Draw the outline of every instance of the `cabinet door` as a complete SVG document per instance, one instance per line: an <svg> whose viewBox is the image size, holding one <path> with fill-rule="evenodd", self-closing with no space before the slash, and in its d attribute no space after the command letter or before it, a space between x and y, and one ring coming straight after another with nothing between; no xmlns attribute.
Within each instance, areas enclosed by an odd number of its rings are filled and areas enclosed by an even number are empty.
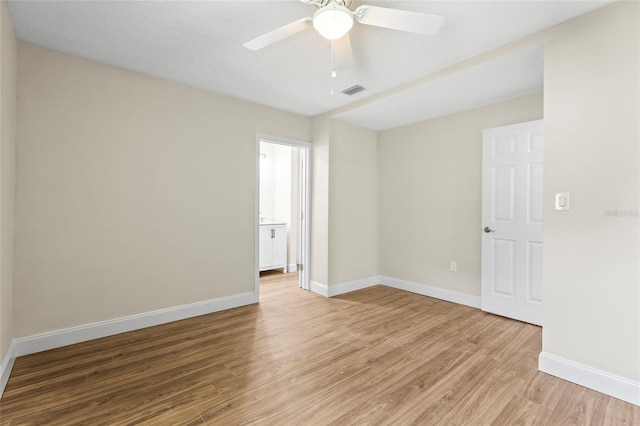
<svg viewBox="0 0 640 426"><path fill-rule="evenodd" d="M262 271L263 268L271 266L273 264L272 251L272 243L273 239L270 237L272 236L271 227L261 226L259 228L259 267Z"/></svg>
<svg viewBox="0 0 640 426"><path fill-rule="evenodd" d="M273 243L272 262L273 266L281 267L285 266L286 262L286 227L282 226L273 228L274 230L274 238L272 239Z"/></svg>

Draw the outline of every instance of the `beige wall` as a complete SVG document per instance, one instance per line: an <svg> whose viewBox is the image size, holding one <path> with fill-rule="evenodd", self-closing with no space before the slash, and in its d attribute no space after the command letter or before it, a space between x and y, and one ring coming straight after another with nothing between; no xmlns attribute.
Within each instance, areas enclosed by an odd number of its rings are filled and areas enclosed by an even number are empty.
<svg viewBox="0 0 640 426"><path fill-rule="evenodd" d="M377 246L377 230L378 224L377 201L377 132L337 121L325 115L313 118L312 183L311 280L324 286L334 285L378 275Z"/></svg>
<svg viewBox="0 0 640 426"><path fill-rule="evenodd" d="M331 125L329 193L329 285L333 285L378 275L378 246L377 242L378 226L377 132L332 120Z"/></svg>
<svg viewBox="0 0 640 426"><path fill-rule="evenodd" d="M5 0L0 3L0 193L0 344L0 363L7 354L13 335L14 263L15 158L16 134L16 101L17 79L17 45L13 27Z"/></svg>
<svg viewBox="0 0 640 426"><path fill-rule="evenodd" d="M312 119L312 153L311 212L311 246L310 251L311 261L310 280L325 285L329 285L329 189L330 119L320 116Z"/></svg>
<svg viewBox="0 0 640 426"><path fill-rule="evenodd" d="M202 91L21 43L19 47L17 186L15 337L210 299L254 291L254 153L256 132L310 141L310 119Z"/></svg>
<svg viewBox="0 0 640 426"><path fill-rule="evenodd" d="M634 380L640 380L640 343L639 226L637 214L639 208L640 124L640 23L639 4L635 2L621 2L563 24L562 33L545 44L545 143L544 310L543 351ZM572 211L558 212L553 209L553 193L570 191L572 199Z"/></svg>
<svg viewBox="0 0 640 426"><path fill-rule="evenodd" d="M522 98L382 132L379 136L379 158L380 274L387 276L474 295L480 295L481 239L481 210L482 130L542 118L542 94L534 94ZM449 272L450 260L457 261L458 273Z"/></svg>
<svg viewBox="0 0 640 426"><path fill-rule="evenodd" d="M377 132L334 120L325 115L313 118L312 183L311 280L316 283L328 286L370 277L378 274L377 256Z"/></svg>

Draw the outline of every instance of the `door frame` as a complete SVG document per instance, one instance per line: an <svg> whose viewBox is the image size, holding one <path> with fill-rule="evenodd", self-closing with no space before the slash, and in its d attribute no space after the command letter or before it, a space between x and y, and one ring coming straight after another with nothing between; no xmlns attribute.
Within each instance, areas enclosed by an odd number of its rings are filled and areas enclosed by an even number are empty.
<svg viewBox="0 0 640 426"><path fill-rule="evenodd" d="M302 181L299 187L300 215L298 219L300 224L300 260L302 267L300 271L300 287L306 290L310 290L310 211L311 189L311 167L310 163L312 146L310 142L269 135L263 134L256 134L255 140L254 189L255 187L254 200L254 292L258 301L259 299L259 250L260 196L260 143L262 142L299 148L301 157L301 170L298 178Z"/></svg>

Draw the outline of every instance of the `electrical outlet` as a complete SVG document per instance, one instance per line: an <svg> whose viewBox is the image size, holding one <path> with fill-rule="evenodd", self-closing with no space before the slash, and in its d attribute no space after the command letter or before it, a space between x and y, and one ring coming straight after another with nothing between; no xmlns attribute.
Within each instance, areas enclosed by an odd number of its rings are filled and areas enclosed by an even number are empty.
<svg viewBox="0 0 640 426"><path fill-rule="evenodd" d="M450 261L450 271L453 272L457 272L457 262L455 261Z"/></svg>

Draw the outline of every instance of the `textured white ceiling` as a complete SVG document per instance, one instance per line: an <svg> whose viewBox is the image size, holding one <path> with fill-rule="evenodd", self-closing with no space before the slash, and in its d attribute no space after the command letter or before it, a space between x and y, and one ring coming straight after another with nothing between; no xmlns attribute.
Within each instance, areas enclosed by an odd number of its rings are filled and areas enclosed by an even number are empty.
<svg viewBox="0 0 640 426"><path fill-rule="evenodd" d="M311 29L259 51L252 51L243 47L243 43L287 23L314 13L315 7L294 0L234 1L41 1L19 0L8 2L18 38L23 41L123 68L312 117L423 76L514 40L602 6L609 2L597 1L392 1L367 0L363 3L442 15L447 19L437 36L428 37L356 24L351 32L355 63L352 69L340 73L335 81L336 95L330 96L331 80L330 43ZM454 93L457 103L454 109L465 108L465 94L457 90L455 77L434 86L441 93ZM365 91L351 98L339 92L356 83L366 87ZM528 91L532 82L528 80L521 85ZM442 115L442 111L429 111L430 115ZM468 71L463 78L474 80ZM469 99L471 106L478 99ZM404 115L399 109L393 114Z"/></svg>
<svg viewBox="0 0 640 426"><path fill-rule="evenodd" d="M458 112L491 104L532 93L540 92L543 88L543 48L541 44L533 47L527 48L437 79L411 89L406 92L400 92L349 110L334 117L339 120L375 130L385 130ZM394 111L402 111L402 114L389 114Z"/></svg>

